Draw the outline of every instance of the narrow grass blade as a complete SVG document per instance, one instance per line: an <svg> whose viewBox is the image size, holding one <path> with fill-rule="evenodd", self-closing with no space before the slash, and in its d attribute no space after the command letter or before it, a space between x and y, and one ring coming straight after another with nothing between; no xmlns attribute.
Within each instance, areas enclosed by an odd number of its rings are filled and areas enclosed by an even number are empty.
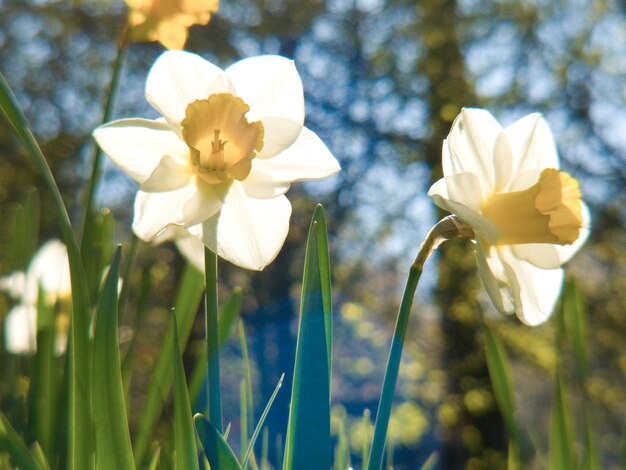
<svg viewBox="0 0 626 470"><path fill-rule="evenodd" d="M31 446L32 448L31 453L38 463L39 467L44 470L50 470L50 466L47 460L44 452L42 448L37 441Z"/></svg>
<svg viewBox="0 0 626 470"><path fill-rule="evenodd" d="M134 470L135 466L131 446L120 366L118 335L118 284L121 255L121 247L118 247L101 292L95 319L92 373L92 388L94 408L94 423L96 434L96 468L101 469Z"/></svg>
<svg viewBox="0 0 626 470"><path fill-rule="evenodd" d="M245 470L246 466L243 464L243 460L247 447L248 449L249 435L249 427L248 420L249 422L247 395L246 397L245 385L245 381L241 379L239 388L240 394L240 455L239 459L242 461L242 466Z"/></svg>
<svg viewBox="0 0 626 470"><path fill-rule="evenodd" d="M174 345L174 327L171 322L167 331L151 378L145 403L143 407L139 425L134 439L133 446L136 465L141 466L146 457L154 428L160 416L171 385L172 375L171 359ZM177 323L179 344L186 345L203 293L203 275L191 265L187 265L184 269L179 283L177 295L175 301L175 314Z"/></svg>
<svg viewBox="0 0 626 470"><path fill-rule="evenodd" d="M4 415L0 412L0 451L8 453L13 463L22 470L44 470L36 458L32 455L19 435L6 419Z"/></svg>
<svg viewBox="0 0 626 470"><path fill-rule="evenodd" d="M174 327L173 368L174 375L173 379L174 399L174 439L175 469L182 470L199 470L198 457L192 413L190 404L181 352L178 340L178 336L175 315L172 320Z"/></svg>
<svg viewBox="0 0 626 470"><path fill-rule="evenodd" d="M436 452L432 453L424 463L421 468L421 470L433 470L435 467L438 461L439 456Z"/></svg>
<svg viewBox="0 0 626 470"><path fill-rule="evenodd" d="M366 408L363 413L361 424L362 433L361 450L361 459L364 467L369 463L370 459L370 450L369 443L371 436L372 421L371 420L371 414L370 409Z"/></svg>
<svg viewBox="0 0 626 470"><path fill-rule="evenodd" d="M332 453L330 431L330 376L329 361L331 357L329 340L330 306L329 281L330 277L325 226L323 209L319 205L315 210L309 231L304 267L300 316L289 418L283 465L283 469L330 468Z"/></svg>
<svg viewBox="0 0 626 470"><path fill-rule="evenodd" d="M161 449L159 446L153 453L150 462L148 466L148 470L157 470L159 467Z"/></svg>
<svg viewBox="0 0 626 470"><path fill-rule="evenodd" d="M252 375L249 355L247 345L247 340L243 320L238 323L239 334L239 338L242 354L242 359L244 374L244 378L241 384L241 448L242 456L249 448L249 432L253 425L254 417L254 407L252 393ZM245 462L242 467L246 467Z"/></svg>
<svg viewBox="0 0 626 470"><path fill-rule="evenodd" d="M549 450L549 467L553 470L568 470L577 468L573 447L573 434L570 421L571 411L568 405L565 387L560 371L557 371L552 417L552 421Z"/></svg>
<svg viewBox="0 0 626 470"><path fill-rule="evenodd" d="M194 417L195 428L200 441L203 445L203 450L210 464L212 469L227 470L243 470L234 453L227 443L225 439L213 425L201 415L197 414Z"/></svg>
<svg viewBox="0 0 626 470"><path fill-rule="evenodd" d="M499 408L511 436L511 443L509 460L515 462L519 462L521 447L521 438L519 428L515 416L515 405L510 367L509 361L502 343L489 326L484 322L486 359L491 382Z"/></svg>
<svg viewBox="0 0 626 470"><path fill-rule="evenodd" d="M352 467L350 445L346 430L345 423L346 415L344 410L340 419L337 435L337 443L335 449L334 469L338 470L344 470Z"/></svg>
<svg viewBox="0 0 626 470"><path fill-rule="evenodd" d="M0 73L0 111L17 135L40 172L51 194L57 212L57 216L68 252L72 290L73 311L70 329L68 354L69 362L69 413L68 466L69 470L87 470L93 467L94 438L91 409L90 370L90 350L88 336L88 329L91 306L86 279L77 243L72 232L70 221L59 190L45 158L31 131L27 122L4 76Z"/></svg>
<svg viewBox="0 0 626 470"><path fill-rule="evenodd" d="M282 385L284 378L284 372L280 378L259 420L252 435L243 459L242 462L242 468L245 468L252 454L253 449L259 434L264 424L266 418L277 395Z"/></svg>

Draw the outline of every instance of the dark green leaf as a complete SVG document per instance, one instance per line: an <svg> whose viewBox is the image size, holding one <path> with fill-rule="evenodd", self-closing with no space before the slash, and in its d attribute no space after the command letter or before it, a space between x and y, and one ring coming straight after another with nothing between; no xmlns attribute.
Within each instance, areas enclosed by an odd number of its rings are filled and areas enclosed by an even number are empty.
<svg viewBox="0 0 626 470"><path fill-rule="evenodd" d="M131 446L120 366L118 335L118 313L117 315L119 269L121 257L121 247L118 247L100 296L95 320L92 374L92 383L93 403L98 404L94 408L94 424L96 432L96 465L98 469L134 470L135 466Z"/></svg>
<svg viewBox="0 0 626 470"><path fill-rule="evenodd" d="M521 449L520 433L515 416L515 405L510 367L509 361L504 348L501 342L488 325L484 322L486 358L491 382L499 408L511 436L512 442L511 450L515 453L510 457L517 462L519 459L519 453Z"/></svg>
<svg viewBox="0 0 626 470"><path fill-rule="evenodd" d="M234 453L223 437L212 424L201 415L197 414L194 418L195 427L200 441L203 445L203 450L212 468L222 470L240 470L242 469Z"/></svg>

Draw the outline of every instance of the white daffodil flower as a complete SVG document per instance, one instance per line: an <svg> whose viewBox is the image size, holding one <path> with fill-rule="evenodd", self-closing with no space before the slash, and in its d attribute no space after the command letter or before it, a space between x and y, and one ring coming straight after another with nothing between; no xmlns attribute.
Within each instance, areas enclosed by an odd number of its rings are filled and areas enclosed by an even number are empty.
<svg viewBox="0 0 626 470"><path fill-rule="evenodd" d="M40 289L44 293L47 304L52 305L58 300L69 300L71 296L71 286L68 255L65 245L56 238L43 244L33 256L25 273L18 271L0 279L0 290L7 292L10 296L22 303L36 306Z"/></svg>
<svg viewBox="0 0 626 470"><path fill-rule="evenodd" d="M37 310L35 306L26 304L17 304L8 313L4 321L5 349L12 354L34 354L36 351L36 328Z"/></svg>
<svg viewBox="0 0 626 470"><path fill-rule="evenodd" d="M5 344L7 351L16 354L34 354L36 350L37 320L37 304L40 291L44 296L46 304L52 306L58 301L69 301L71 297L71 285L67 249L61 241L54 239L42 245L31 260L26 272L16 272L0 279L0 290L7 292L10 296L19 301L9 312L4 321ZM63 325L63 321L59 320L57 330L55 350L58 355L63 354L67 340L67 325Z"/></svg>
<svg viewBox="0 0 626 470"><path fill-rule="evenodd" d="M547 320L552 312L560 292L564 275L561 266L573 256L587 239L589 232L589 211L582 200L578 182L568 174L560 171L556 148L548 125L540 114L530 114L503 129L488 111L465 108L455 120L449 135L444 142L442 160L444 177L431 186L428 194L439 207L456 215L472 227L476 236L476 248L478 271L485 287L497 310L507 314L515 313L524 324L535 326Z"/></svg>
<svg viewBox="0 0 626 470"><path fill-rule="evenodd" d="M181 226L201 238L207 247L229 261L244 268L261 270L275 258L287 235L291 206L284 195L292 182L326 177L340 170L339 164L316 134L304 127L304 103L302 83L293 61L277 56L264 56L241 60L224 71L196 55L181 51L167 51L159 57L148 74L145 93L147 101L164 117L156 120L126 119L113 122L94 130L94 137L105 153L123 170L141 184L135 201L134 232L144 241L162 240L167 226Z"/></svg>

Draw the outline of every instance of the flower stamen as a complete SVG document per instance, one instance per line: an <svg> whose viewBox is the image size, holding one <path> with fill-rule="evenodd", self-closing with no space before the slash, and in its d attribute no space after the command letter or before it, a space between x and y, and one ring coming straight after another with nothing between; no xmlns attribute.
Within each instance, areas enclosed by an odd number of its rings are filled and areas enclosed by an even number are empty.
<svg viewBox="0 0 626 470"><path fill-rule="evenodd" d="M251 170L252 161L263 146L264 129L260 121L249 123L245 116L250 107L242 99L227 93L210 95L206 100L196 100L186 107L186 116L182 123L183 138L190 148L190 162L202 179L210 184L218 184L236 179L242 181L248 176Z"/></svg>

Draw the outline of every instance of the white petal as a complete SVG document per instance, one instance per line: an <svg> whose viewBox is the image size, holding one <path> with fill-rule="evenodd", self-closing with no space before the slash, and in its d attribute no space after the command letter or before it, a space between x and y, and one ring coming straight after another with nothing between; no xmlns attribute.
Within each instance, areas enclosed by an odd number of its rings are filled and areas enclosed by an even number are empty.
<svg viewBox="0 0 626 470"><path fill-rule="evenodd" d="M288 119L302 125L304 121L304 99L302 82L293 61L280 56L269 55L250 58L239 61L226 69L226 73L234 85L237 96L241 97L251 108L247 115L248 121L254 121L267 117L279 117Z"/></svg>
<svg viewBox="0 0 626 470"><path fill-rule="evenodd" d="M155 62L148 75L145 90L146 100L176 129L185 116L185 110L188 104L199 99L206 99L211 93L229 92L233 90L228 78L221 69L195 54L183 51L165 51Z"/></svg>
<svg viewBox="0 0 626 470"><path fill-rule="evenodd" d="M169 225L152 238L151 243L157 245L169 241L174 240L180 236L185 236L187 229L179 225Z"/></svg>
<svg viewBox="0 0 626 470"><path fill-rule="evenodd" d="M197 191L193 193L191 198L186 202L183 209L184 221L184 226L188 227L203 223L208 219L220 211L225 194L227 188L222 186L203 184L201 183L197 185Z"/></svg>
<svg viewBox="0 0 626 470"><path fill-rule="evenodd" d="M516 299L516 314L521 321L530 326L535 326L544 322L549 318L553 311L561 290L564 274L562 269L540 269L527 262L517 258L507 247L502 247L499 252L507 271L507 275Z"/></svg>
<svg viewBox="0 0 626 470"><path fill-rule="evenodd" d="M165 154L184 160L189 148L166 123L154 120L138 119L124 119L107 124L96 129L93 134L95 139L104 152L127 174L140 183L144 183L150 176Z"/></svg>
<svg viewBox="0 0 626 470"><path fill-rule="evenodd" d="M302 124L287 118L277 117L267 117L262 119L264 130L264 140L262 149L258 156L263 159L272 157L289 148L299 137L303 129Z"/></svg>
<svg viewBox="0 0 626 470"><path fill-rule="evenodd" d="M480 205L476 208L478 197L477 199L476 194L479 190L475 185L479 180L475 177L471 178L472 173L463 173L440 179L440 180L433 184L429 190L428 195L438 207L458 216L472 227L472 229L488 243L493 244L499 239L500 235L499 231L495 224L483 216L479 213ZM450 194L450 189L452 189L453 194ZM473 206L469 207L465 202Z"/></svg>
<svg viewBox="0 0 626 470"><path fill-rule="evenodd" d="M526 170L521 170L512 175L507 188L506 187L506 192L511 192L524 190L535 184L539 181L540 176L543 169L524 169Z"/></svg>
<svg viewBox="0 0 626 470"><path fill-rule="evenodd" d="M461 203L476 212L480 212L482 208L483 202L482 190L479 178L473 173L461 173L445 178L448 196L450 200Z"/></svg>
<svg viewBox="0 0 626 470"><path fill-rule="evenodd" d="M540 269L557 269L563 264L561 261L558 249L557 250L558 245L534 243L535 244L529 244L511 245L511 249L516 257L529 263Z"/></svg>
<svg viewBox="0 0 626 470"><path fill-rule="evenodd" d="M150 193L138 191L135 201L134 210L133 230L138 237L145 241L151 241L165 229L169 224L178 225L185 225L184 207L189 200L194 197L197 190L197 185L194 177L188 184L182 188L172 191L166 192Z"/></svg>
<svg viewBox="0 0 626 470"><path fill-rule="evenodd" d="M464 108L454 122L448 138L449 153L447 157L451 160L443 165L454 174L469 172L476 174L481 181L481 185L488 191L493 190L495 181L494 176L493 150L496 139L501 131L501 127L490 113L486 110L470 108Z"/></svg>
<svg viewBox="0 0 626 470"><path fill-rule="evenodd" d="M244 186L247 194L254 197L264 198L273 197L285 193L290 183L298 181L325 178L339 171L340 165L327 147L315 133L306 128L302 128L298 138L292 146L274 157L266 159L253 159L251 172L244 182Z"/></svg>
<svg viewBox="0 0 626 470"><path fill-rule="evenodd" d="M504 132L509 143L513 158L512 167L512 175L515 176L519 171L528 170L550 168L559 168L557 151L551 131L547 123L540 114L534 113L524 117L507 127Z"/></svg>
<svg viewBox="0 0 626 470"><path fill-rule="evenodd" d="M170 191L181 188L188 184L191 178L190 169L187 165L180 164L179 161L168 155L165 155L149 177L141 186L141 190L147 192L161 192Z"/></svg>
<svg viewBox="0 0 626 470"><path fill-rule="evenodd" d="M277 197L286 193L290 189L291 183L276 181L275 177L270 173L263 171L254 171L242 182L247 196L259 199L269 199Z"/></svg>
<svg viewBox="0 0 626 470"><path fill-rule="evenodd" d="M0 290L5 292L14 299L18 299L23 297L26 291L26 277L24 272L18 271L0 278Z"/></svg>
<svg viewBox="0 0 626 470"><path fill-rule="evenodd" d="M488 294L497 310L502 313L508 315L514 313L514 305L512 296L512 292L505 273L505 269L496 253L496 249L483 243L479 240L476 244L476 255L477 259L478 273Z"/></svg>
<svg viewBox="0 0 626 470"><path fill-rule="evenodd" d="M221 257L243 268L254 270L261 270L275 258L280 250L288 233L291 205L285 196L281 196L271 199L258 199L247 197L241 183L235 182L231 187L220 213L207 221L203 226L204 243Z"/></svg>
<svg viewBox="0 0 626 470"><path fill-rule="evenodd" d="M40 287L46 294L46 298L49 303L54 303L59 298L69 298L71 294L71 286L68 255L65 245L59 240L53 239L42 245L33 258L30 263L26 273L26 277L27 291L25 295L25 301L29 301L34 298L37 299L37 292Z"/></svg>
<svg viewBox="0 0 626 470"><path fill-rule="evenodd" d="M11 309L4 320L5 346L8 352L15 354L34 354L36 351L36 324L37 312L35 306L23 304L19 304Z"/></svg>
<svg viewBox="0 0 626 470"><path fill-rule="evenodd" d="M514 253L518 258L526 261L539 268L546 269L556 269L568 261L577 253L587 240L590 234L591 226L589 208L583 203L582 209L583 223L578 239L572 245L534 244L514 245L511 247Z"/></svg>
<svg viewBox="0 0 626 470"><path fill-rule="evenodd" d="M494 192L498 193L503 191L507 188L512 177L513 163L514 158L510 146L509 142L504 132L500 132L495 142L493 153L494 177Z"/></svg>

